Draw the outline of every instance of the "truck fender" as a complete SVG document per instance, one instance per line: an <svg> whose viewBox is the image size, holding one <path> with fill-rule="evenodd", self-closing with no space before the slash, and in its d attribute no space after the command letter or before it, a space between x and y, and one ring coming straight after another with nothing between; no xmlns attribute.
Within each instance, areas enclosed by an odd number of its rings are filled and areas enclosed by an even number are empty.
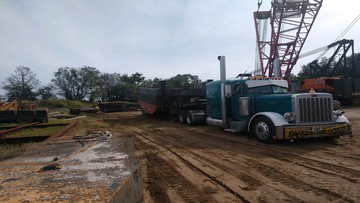
<svg viewBox="0 0 360 203"><path fill-rule="evenodd" d="M289 124L281 114L273 112L262 112L255 114L250 120L248 126L248 132L250 132L251 124L256 117L260 116L264 116L270 119L274 125L275 127L280 126L287 125Z"/></svg>
<svg viewBox="0 0 360 203"><path fill-rule="evenodd" d="M349 120L343 115L339 116L336 120L335 119L336 123L345 123L350 124Z"/></svg>

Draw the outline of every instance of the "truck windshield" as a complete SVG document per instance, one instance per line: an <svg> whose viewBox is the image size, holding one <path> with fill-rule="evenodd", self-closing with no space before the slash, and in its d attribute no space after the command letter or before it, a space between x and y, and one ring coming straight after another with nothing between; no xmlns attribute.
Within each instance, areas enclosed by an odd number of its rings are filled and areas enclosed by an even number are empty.
<svg viewBox="0 0 360 203"><path fill-rule="evenodd" d="M270 86L264 86L249 88L249 93L255 94L253 93L262 94L286 94L288 93L288 89L287 88L273 85L268 85Z"/></svg>
<svg viewBox="0 0 360 203"><path fill-rule="evenodd" d="M288 92L288 88L286 88L278 86L272 86L273 93L276 94L287 94Z"/></svg>

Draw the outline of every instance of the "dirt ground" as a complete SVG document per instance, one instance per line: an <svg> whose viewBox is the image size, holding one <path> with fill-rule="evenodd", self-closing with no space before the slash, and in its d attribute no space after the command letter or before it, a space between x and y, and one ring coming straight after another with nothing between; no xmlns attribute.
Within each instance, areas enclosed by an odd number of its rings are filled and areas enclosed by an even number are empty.
<svg viewBox="0 0 360 203"><path fill-rule="evenodd" d="M106 113L97 115L79 125L68 134L99 128L115 132L122 136L132 136L134 141L136 158L140 161L143 180L144 203L161 202L360 202L360 107L344 109L345 114L352 123L354 137L341 137L335 140L323 139L315 139L290 142L282 142L274 144L262 144L244 134L236 134L224 131L218 127L206 126L191 126L168 120L144 116L139 112Z"/></svg>
<svg viewBox="0 0 360 203"><path fill-rule="evenodd" d="M142 172L144 183L144 202L285 202L360 202L360 121L359 116L360 112L359 108L343 109L353 125L353 138L343 137L334 140L324 139L317 139L271 144L262 144L244 134L233 134L212 126L190 126L171 121L142 116L140 112L104 114L100 117L104 122L109 123L113 130L118 129L125 135L134 135L136 155L141 162Z"/></svg>

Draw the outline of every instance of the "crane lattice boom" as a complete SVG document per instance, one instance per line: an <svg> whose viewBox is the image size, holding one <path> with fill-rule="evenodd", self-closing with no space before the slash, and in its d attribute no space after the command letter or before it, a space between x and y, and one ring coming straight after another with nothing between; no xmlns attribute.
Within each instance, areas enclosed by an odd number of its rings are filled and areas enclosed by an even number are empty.
<svg viewBox="0 0 360 203"><path fill-rule="evenodd" d="M302 48L313 25L315 19L322 5L322 0L272 0L272 7L270 11L258 11L254 12L254 19L255 23L257 44L258 64L258 68L255 70L257 74L266 77L281 77L287 80L292 70L298 59ZM270 28L269 33L267 33L266 26L266 21L269 21ZM266 39L266 34L270 34L271 35L270 39Z"/></svg>

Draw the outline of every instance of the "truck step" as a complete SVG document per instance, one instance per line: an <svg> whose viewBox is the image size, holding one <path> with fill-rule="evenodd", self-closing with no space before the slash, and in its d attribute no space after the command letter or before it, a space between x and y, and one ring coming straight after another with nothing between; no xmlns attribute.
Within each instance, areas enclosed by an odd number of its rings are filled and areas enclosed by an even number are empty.
<svg viewBox="0 0 360 203"><path fill-rule="evenodd" d="M225 130L225 131L235 133L239 132L243 132L247 130L246 129L247 123L246 122L236 121L231 121L230 123L230 127L226 129Z"/></svg>
<svg viewBox="0 0 360 203"><path fill-rule="evenodd" d="M234 133L242 132L238 129L226 128L228 129L224 129L224 131Z"/></svg>

